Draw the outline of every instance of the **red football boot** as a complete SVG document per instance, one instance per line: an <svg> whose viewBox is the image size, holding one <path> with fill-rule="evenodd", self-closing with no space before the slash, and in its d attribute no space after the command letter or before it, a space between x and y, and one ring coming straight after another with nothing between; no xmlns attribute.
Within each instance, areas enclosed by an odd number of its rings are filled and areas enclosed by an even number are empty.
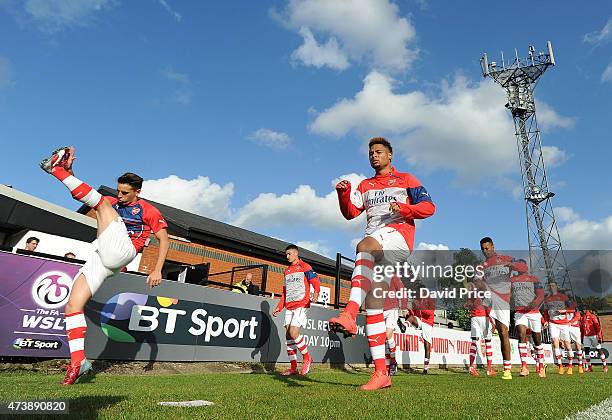
<svg viewBox="0 0 612 420"><path fill-rule="evenodd" d="M307 353L304 357L302 365L301 374L302 375L307 375L309 372L311 368L312 364L312 357L308 354Z"/></svg>
<svg viewBox="0 0 612 420"><path fill-rule="evenodd" d="M342 332L346 336L352 336L356 335L357 330L357 326L355 320L346 312L341 312L338 317L334 317L329 320L330 330L337 332Z"/></svg>
<svg viewBox="0 0 612 420"><path fill-rule="evenodd" d="M367 384L361 386L360 389L368 391L386 388L391 386L391 380L389 376L384 372L379 371L375 371L372 375L370 379Z"/></svg>
<svg viewBox="0 0 612 420"><path fill-rule="evenodd" d="M73 385L78 379L82 377L86 374L91 371L92 367L91 362L85 358L80 365L70 365L67 370L64 380L60 383L63 385Z"/></svg>

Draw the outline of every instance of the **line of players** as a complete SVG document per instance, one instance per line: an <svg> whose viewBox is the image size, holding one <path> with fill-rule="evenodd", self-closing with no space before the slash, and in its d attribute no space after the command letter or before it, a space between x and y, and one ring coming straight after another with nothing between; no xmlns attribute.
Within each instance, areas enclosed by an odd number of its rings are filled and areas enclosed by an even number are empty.
<svg viewBox="0 0 612 420"><path fill-rule="evenodd" d="M366 214L365 237L357 244L348 305L338 316L329 320L330 329L349 335L355 335L357 330L355 319L361 307L365 302L366 316L366 333L375 369L371 378L361 389L372 390L391 386L390 372L395 348L392 333L395 314L385 313L385 302L376 291L384 292L390 289L394 276L385 276L381 282L373 277L374 264L390 264L406 262L413 249L415 230L415 220L431 217L436 209L429 193L412 174L398 172L391 164L393 153L392 146L386 138L376 137L369 141L369 160L375 176L364 180L353 190L348 180L341 180L336 186L341 214L347 219L353 219L362 213ZM63 147L54 151L40 166L68 188L73 198L91 207L96 213L98 235L91 254L75 279L66 307L66 327L71 356L70 366L62 383L69 386L91 370L91 364L85 356L84 346L87 327L83 311L86 303L106 279L130 263L142 248L152 232L160 242L160 251L154 268L147 278L147 284L153 287L161 283L161 272L168 250L167 224L157 209L139 197L143 179L136 174L127 173L118 178L118 198L103 197L97 191L74 175L73 166L75 155L73 147ZM507 300L510 295L510 267L517 263L510 257L496 256L491 239L481 242L481 248L487 257L484 277L473 282L476 288L494 291L489 314L494 320L501 339L504 362L504 378L511 379L508 330L510 313ZM286 316L288 353L292 358L298 351L307 356L307 346L294 327L304 322L305 310L310 303L309 291L311 284L318 294L318 279L312 270L297 257L297 250L287 249L296 255L285 276L285 285L281 302L275 311L275 316L284 308L288 309ZM422 331L422 336L429 344L426 348L426 368L431 350L431 335L435 305L427 301L412 307L408 320ZM306 357L302 372L307 373L313 360ZM561 324L557 314L551 317L551 325Z"/></svg>
<svg viewBox="0 0 612 420"><path fill-rule="evenodd" d="M384 276L382 280L374 277L374 266L407 262L413 248L416 220L431 217L436 209L429 193L412 174L398 172L392 165L393 150L389 140L376 136L369 141L369 160L375 176L362 180L354 190L348 180L341 180L336 186L341 214L349 220L366 213L365 237L356 245L355 267L352 274L349 300L345 309L337 316L329 320L330 330L352 336L357 333L356 316L365 302L366 321L365 330L375 370L367 383L360 387L363 391L391 387L391 377L396 370L394 359L396 347L393 334L397 320L395 303L388 307L387 292L393 289L394 275ZM531 310L539 307L537 300L542 297L541 288L528 273L526 263L495 253L491 238L483 238L480 243L486 259L482 266L484 274L473 281L473 287L491 292L492 299L486 310L487 319L492 318L500 338L504 368L502 379L512 379L509 334L511 297L516 308L516 320L521 336L521 359L526 360L526 330L531 329L537 355L540 375L546 375L543 368L544 352L541 340L541 320ZM424 372L428 372L435 307L434 299L414 299L407 320L421 331L425 349ZM555 343L564 338L564 325L569 322L568 313L556 307L561 301L561 296L554 294L546 298L551 332ZM275 312L280 311L292 298L309 306L307 291L309 286L308 275L303 275L299 281L286 282L282 300ZM289 313L286 317L288 352L291 358L296 352L293 343L302 337L290 328L296 317L304 325L305 321L300 314ZM486 335L487 321L476 329L475 335ZM312 360L307 356L302 372L308 372ZM285 374L297 374L297 363L292 363L292 367ZM493 356L489 340L486 352L488 357ZM525 363L520 372L523 376L529 373ZM476 339L471 347L475 357ZM489 363L488 374L492 375L493 371ZM470 369L472 375L477 371Z"/></svg>
<svg viewBox="0 0 612 420"><path fill-rule="evenodd" d="M579 374L591 370L590 355L591 349L597 350L602 361L604 373L608 371L606 358L600 343L603 341L602 331L597 316L587 310L582 316L575 302L566 294L560 291L555 281L547 282L549 292L547 296L538 277L529 273L525 261L499 255L494 252L493 240L484 237L481 241L481 248L487 259L484 264L485 279L476 279L468 285L471 289L486 288L493 293L491 299L470 298L466 303L471 312L471 342L469 373L473 376L479 376L475 363L475 357L481 340L485 341L486 347L487 375L492 377L496 374L492 367L492 350L491 341L492 333L496 328L499 333L504 361L504 379L511 379L509 353L509 340L508 331L511 309L514 311L514 319L519 341L519 351L521 362L520 377L529 375L527 360L530 347L532 356L536 363L536 373L541 377L546 377L542 339L542 329L548 327L556 363L560 374L573 374L574 355L577 357ZM568 364L567 369L562 364L562 349L567 351ZM576 349L574 353L572 342Z"/></svg>

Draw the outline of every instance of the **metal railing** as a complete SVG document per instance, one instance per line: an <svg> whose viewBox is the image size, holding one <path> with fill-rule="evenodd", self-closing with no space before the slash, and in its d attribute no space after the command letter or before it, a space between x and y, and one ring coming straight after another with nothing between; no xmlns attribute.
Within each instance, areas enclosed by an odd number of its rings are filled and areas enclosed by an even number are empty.
<svg viewBox="0 0 612 420"><path fill-rule="evenodd" d="M260 294L266 294L268 266L267 264L261 264L259 265L252 265L234 266L231 270L209 274L205 284L212 285L232 290L233 285L243 280L247 273L252 273L252 283L260 288Z"/></svg>

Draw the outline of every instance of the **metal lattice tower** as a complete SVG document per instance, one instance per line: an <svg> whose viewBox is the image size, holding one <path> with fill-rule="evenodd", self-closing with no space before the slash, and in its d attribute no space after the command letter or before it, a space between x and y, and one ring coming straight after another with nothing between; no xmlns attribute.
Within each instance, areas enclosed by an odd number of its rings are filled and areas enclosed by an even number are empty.
<svg viewBox="0 0 612 420"><path fill-rule="evenodd" d="M536 111L533 93L539 79L549 66L555 65L551 42L547 41L547 53L540 52L536 54L533 46L529 46L529 54L527 58L519 58L516 49L514 61L508 63L504 61L503 51L501 58L501 67L494 61L489 62L486 52L481 59L483 77L490 77L505 89L508 96L507 108L511 111L514 121L523 184L526 209L530 266L532 270L542 270L548 282L555 280L562 288L572 289L551 200L555 194L549 190L536 115Z"/></svg>

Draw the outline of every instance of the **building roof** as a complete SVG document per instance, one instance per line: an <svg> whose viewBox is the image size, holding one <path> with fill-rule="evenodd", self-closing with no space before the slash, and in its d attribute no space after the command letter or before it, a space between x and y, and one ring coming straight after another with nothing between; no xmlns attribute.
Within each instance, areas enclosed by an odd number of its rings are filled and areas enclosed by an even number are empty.
<svg viewBox="0 0 612 420"><path fill-rule="evenodd" d="M184 238L201 244L213 246L277 262L281 264L286 264L285 249L289 243L222 222L149 200L142 197L159 209L169 226L168 230L170 234ZM300 249L300 257L313 266L314 270L322 274L335 276L336 261L306 249ZM103 195L116 197L117 193L115 189L102 185L98 190ZM89 207L83 205L77 212L84 214L89 211ZM350 276L350 268L346 267L342 273L343 277Z"/></svg>
<svg viewBox="0 0 612 420"><path fill-rule="evenodd" d="M0 228L5 231L15 233L25 229L38 231L74 239L90 242L95 239L97 223L95 219L83 215L4 185L0 185Z"/></svg>

